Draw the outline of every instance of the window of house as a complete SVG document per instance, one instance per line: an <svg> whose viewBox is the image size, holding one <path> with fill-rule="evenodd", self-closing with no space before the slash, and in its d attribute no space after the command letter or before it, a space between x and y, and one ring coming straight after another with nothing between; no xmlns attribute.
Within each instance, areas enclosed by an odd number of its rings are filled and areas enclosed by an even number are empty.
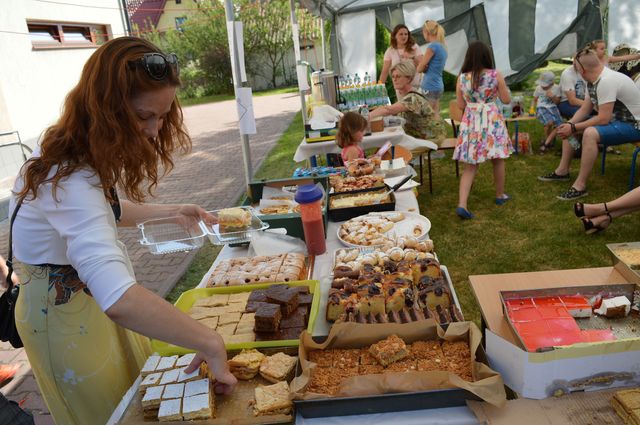
<svg viewBox="0 0 640 425"><path fill-rule="evenodd" d="M104 43L112 38L111 30L109 25L79 23L53 22L27 21L28 28L33 49L68 48L95 47Z"/></svg>
<svg viewBox="0 0 640 425"><path fill-rule="evenodd" d="M182 0L175 0L176 4L181 4L182 2Z"/></svg>
<svg viewBox="0 0 640 425"><path fill-rule="evenodd" d="M177 30L179 31L183 31L182 25L187 21L187 17L185 16L181 17L176 17L175 20L175 25Z"/></svg>

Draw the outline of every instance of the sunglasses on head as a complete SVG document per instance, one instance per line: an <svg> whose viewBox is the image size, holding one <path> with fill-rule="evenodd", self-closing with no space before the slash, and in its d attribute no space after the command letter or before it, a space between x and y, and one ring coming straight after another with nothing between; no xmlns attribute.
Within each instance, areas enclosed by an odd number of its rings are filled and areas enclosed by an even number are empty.
<svg viewBox="0 0 640 425"><path fill-rule="evenodd" d="M173 68L175 75L179 76L179 69L177 56L173 53L166 55L159 53L145 53L141 58L135 61L136 64L140 64L151 78L155 80L163 80L169 74L169 67Z"/></svg>
<svg viewBox="0 0 640 425"><path fill-rule="evenodd" d="M579 58L588 54L595 54L595 52L592 48L588 47L585 47L577 52L575 56L575 60L580 66L583 71L584 71L584 67L580 61Z"/></svg>

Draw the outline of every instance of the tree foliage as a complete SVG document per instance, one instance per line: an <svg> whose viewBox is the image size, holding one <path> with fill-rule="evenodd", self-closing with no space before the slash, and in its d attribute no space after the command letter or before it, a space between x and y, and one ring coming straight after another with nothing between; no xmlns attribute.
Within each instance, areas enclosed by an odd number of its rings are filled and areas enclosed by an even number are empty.
<svg viewBox="0 0 640 425"><path fill-rule="evenodd" d="M161 33L155 31L142 35L160 46L163 50L174 52L178 55L181 65L181 76L183 83L183 97L197 97L214 94L233 94L233 84L227 32L226 16L223 3L215 0L199 2L198 9L193 12L179 30L171 30ZM292 51L293 44L288 0L235 0L235 19L243 21L245 64L249 80L260 77L270 82L271 87L277 87L279 81L290 85L295 69L287 69L286 58ZM301 36L313 40L318 38L320 33L319 20L302 10L297 10Z"/></svg>

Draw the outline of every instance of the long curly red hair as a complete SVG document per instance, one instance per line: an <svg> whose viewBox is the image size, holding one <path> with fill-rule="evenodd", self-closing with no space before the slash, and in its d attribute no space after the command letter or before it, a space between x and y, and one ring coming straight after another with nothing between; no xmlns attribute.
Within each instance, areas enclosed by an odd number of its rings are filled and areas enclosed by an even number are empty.
<svg viewBox="0 0 640 425"><path fill-rule="evenodd" d="M191 140L184 127L182 110L176 98L173 103L156 138L149 140L140 129L137 116L129 101L138 94L181 85L175 68L168 67L168 74L161 80L152 79L138 61L146 53L163 53L149 41L134 37L120 37L107 42L94 52L85 64L78 84L66 97L61 115L57 122L45 130L40 147L41 155L28 160L23 168L24 186L16 195L21 200L35 198L41 184L52 183L54 199L61 180L82 168L91 168L99 178L106 197L111 200L110 189L117 185L125 194L127 198L135 202L142 202L147 193L151 195L160 178L173 168L172 154L178 149L183 153L190 152ZM49 176L55 166L55 172Z"/></svg>

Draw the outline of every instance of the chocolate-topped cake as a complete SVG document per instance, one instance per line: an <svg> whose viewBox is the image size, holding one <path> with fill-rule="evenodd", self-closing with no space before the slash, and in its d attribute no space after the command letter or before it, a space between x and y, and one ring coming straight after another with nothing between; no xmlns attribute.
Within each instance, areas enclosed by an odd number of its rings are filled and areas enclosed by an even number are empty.
<svg viewBox="0 0 640 425"><path fill-rule="evenodd" d="M271 303L280 305L282 312L283 317L288 317L291 313L297 309L299 304L298 299L298 292L290 288L286 288L286 290L271 291L271 287L267 292L267 300Z"/></svg>
<svg viewBox="0 0 640 425"><path fill-rule="evenodd" d="M264 303L255 311L255 332L276 332L279 328L280 323L282 316L280 305L276 304Z"/></svg>
<svg viewBox="0 0 640 425"><path fill-rule="evenodd" d="M308 313L307 312L307 308L302 306L297 308L294 312L287 317L281 319L280 326L280 330L284 329L296 327L306 327Z"/></svg>

